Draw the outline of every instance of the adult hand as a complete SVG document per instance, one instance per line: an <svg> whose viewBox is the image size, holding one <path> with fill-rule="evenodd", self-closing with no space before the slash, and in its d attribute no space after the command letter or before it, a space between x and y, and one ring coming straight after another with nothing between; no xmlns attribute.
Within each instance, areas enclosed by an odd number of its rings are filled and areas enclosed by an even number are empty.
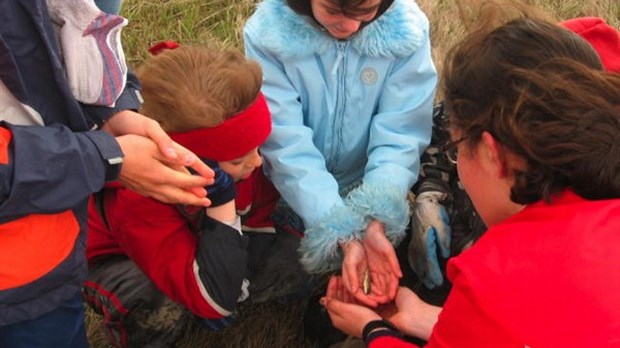
<svg viewBox="0 0 620 348"><path fill-rule="evenodd" d="M387 319L401 331L407 335L417 337L428 341L432 332L433 327L437 321L439 314L443 308L430 305L421 300L413 291L405 287L399 287L394 303L395 305L395 312L387 316Z"/></svg>
<svg viewBox="0 0 620 348"><path fill-rule="evenodd" d="M183 165L170 163L168 158L163 156L156 143L149 139L141 136L128 134L116 138L124 154L124 159L118 180L127 187L143 195L154 198L165 203L175 203L202 206L208 206L211 202L205 197L207 193L203 187L212 183L213 179L208 179L202 176L192 175Z"/></svg>
<svg viewBox="0 0 620 348"><path fill-rule="evenodd" d="M156 121L138 113L128 110L123 110L108 119L103 125L102 130L106 131L116 137L130 134L139 135L150 139L157 144L160 152L163 157L162 162L178 166L190 167L199 175L211 180L214 175L213 171L194 154L171 139ZM201 190L196 190L195 193L199 194Z"/></svg>
<svg viewBox="0 0 620 348"><path fill-rule="evenodd" d="M377 320L382 318L375 311L359 303L347 289L341 277L334 276L329 280L326 296L321 298L320 302L327 310L333 325L342 331L352 336L361 337L363 329L367 323L373 320Z"/></svg>
<svg viewBox="0 0 620 348"><path fill-rule="evenodd" d="M399 280L402 276L395 249L385 235L383 223L373 219L369 224L366 229L362 243L366 252L367 262L369 268L373 294L381 297L380 303L385 303L391 301L395 298L399 283Z"/></svg>
<svg viewBox="0 0 620 348"><path fill-rule="evenodd" d="M449 224L449 219L446 210L440 202L446 198L447 194L442 186L426 180L421 186L418 195L416 196L414 210L411 222L412 237L408 247L408 262L412 269L422 281L427 288L431 289L442 284L444 279L439 263L437 248L443 258L449 257L450 249L451 230Z"/></svg>

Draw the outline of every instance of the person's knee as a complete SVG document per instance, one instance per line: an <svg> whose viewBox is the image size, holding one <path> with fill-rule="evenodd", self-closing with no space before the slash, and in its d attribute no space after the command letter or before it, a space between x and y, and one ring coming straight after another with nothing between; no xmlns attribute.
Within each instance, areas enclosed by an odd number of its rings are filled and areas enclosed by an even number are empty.
<svg viewBox="0 0 620 348"><path fill-rule="evenodd" d="M6 326L0 326L0 347L25 348L35 347L50 348L60 347L83 348L88 348L88 343L85 328L85 321L84 309L82 299L78 292L52 311L34 319ZM36 335L32 334L36 331Z"/></svg>
<svg viewBox="0 0 620 348"><path fill-rule="evenodd" d="M170 345L177 339L187 310L164 295L155 285L137 266L134 262L125 256L116 255L97 260L90 268L88 278L83 287L84 300L96 313L103 316L103 321L109 340L117 346L124 347L142 347L152 344L165 346Z"/></svg>

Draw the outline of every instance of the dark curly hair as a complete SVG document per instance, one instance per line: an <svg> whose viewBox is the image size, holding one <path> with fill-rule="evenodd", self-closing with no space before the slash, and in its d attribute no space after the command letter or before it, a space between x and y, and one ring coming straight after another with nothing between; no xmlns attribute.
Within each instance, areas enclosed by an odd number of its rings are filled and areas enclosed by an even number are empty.
<svg viewBox="0 0 620 348"><path fill-rule="evenodd" d="M528 204L542 199L549 200L552 195L568 187L586 199L620 198L620 74L605 72L597 54L589 44L574 33L546 20L525 17L510 21L494 29L480 28L474 31L447 55L443 80L443 86L450 117L450 126L461 131L471 149L480 142L482 133L487 131L506 148L523 159L527 166L523 169L512 169L515 181L511 191L511 200L520 204Z"/></svg>

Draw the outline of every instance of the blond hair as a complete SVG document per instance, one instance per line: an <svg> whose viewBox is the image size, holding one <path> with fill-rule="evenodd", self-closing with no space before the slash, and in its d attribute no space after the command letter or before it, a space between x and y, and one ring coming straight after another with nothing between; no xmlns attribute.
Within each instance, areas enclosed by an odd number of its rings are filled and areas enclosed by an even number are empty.
<svg viewBox="0 0 620 348"><path fill-rule="evenodd" d="M175 49L168 49L150 58L138 69L136 73L141 82L144 102L141 112L147 116L159 122L166 132L180 132L199 128L216 126L246 108L257 98L262 82L262 71L257 62L246 59L240 51L233 49L222 49L212 44L207 46L181 46Z"/></svg>

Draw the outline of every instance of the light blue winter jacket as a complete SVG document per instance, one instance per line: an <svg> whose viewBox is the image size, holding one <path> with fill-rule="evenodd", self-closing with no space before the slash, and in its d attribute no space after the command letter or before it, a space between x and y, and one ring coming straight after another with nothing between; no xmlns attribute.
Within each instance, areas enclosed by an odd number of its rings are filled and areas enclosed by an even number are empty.
<svg viewBox="0 0 620 348"><path fill-rule="evenodd" d="M339 268L340 256L336 242L362 238L363 231L372 218L385 222L386 234L395 245L402 240L408 220L409 210L405 194L417 180L420 154L430 142L432 122L432 106L437 76L431 57L428 20L413 0L396 0L385 13L348 40L337 40L316 25L313 19L296 14L281 0L264 0L244 27L244 41L247 56L258 61L263 68L264 80L263 91L269 103L274 123L271 135L261 148L267 173L286 201L303 219L307 229L301 246L302 262L309 272L322 272Z"/></svg>

